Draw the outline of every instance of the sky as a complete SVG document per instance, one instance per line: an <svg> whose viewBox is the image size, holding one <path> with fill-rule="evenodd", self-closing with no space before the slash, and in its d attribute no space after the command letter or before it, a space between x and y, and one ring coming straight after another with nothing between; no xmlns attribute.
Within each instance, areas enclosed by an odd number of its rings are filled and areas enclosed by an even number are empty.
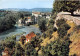
<svg viewBox="0 0 80 56"><path fill-rule="evenodd" d="M53 2L53 0L0 0L0 9L7 8L24 8L28 9L37 8L52 8Z"/></svg>

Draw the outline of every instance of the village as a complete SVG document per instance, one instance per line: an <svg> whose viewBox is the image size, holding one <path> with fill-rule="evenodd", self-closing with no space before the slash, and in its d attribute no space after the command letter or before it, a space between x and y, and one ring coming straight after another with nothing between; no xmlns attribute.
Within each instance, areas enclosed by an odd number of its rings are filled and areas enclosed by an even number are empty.
<svg viewBox="0 0 80 56"><path fill-rule="evenodd" d="M32 15L31 16L27 16L18 20L18 22L17 22L19 27L26 26L33 25L38 23L38 19L43 18L45 18L45 20L48 20L46 19L51 20L51 13L50 12L46 13L40 12L32 12ZM34 32L30 32L29 34L25 35L24 34L20 36L20 40L19 38L18 42L21 46L21 47L25 48L22 46L25 46L32 38L36 37L37 34ZM15 51L13 50L10 54L9 52L9 48L5 47L4 51L2 52L2 56L6 56L4 55L8 56L12 56L10 55ZM15 49L15 48L14 47L14 49Z"/></svg>
<svg viewBox="0 0 80 56"><path fill-rule="evenodd" d="M45 18L46 21L46 19L50 20L51 18L51 13L49 12L32 12L32 15L31 16L27 16L23 18L19 19L17 23L18 23L18 26L27 25L27 26L35 24L37 24L39 19L41 18Z"/></svg>

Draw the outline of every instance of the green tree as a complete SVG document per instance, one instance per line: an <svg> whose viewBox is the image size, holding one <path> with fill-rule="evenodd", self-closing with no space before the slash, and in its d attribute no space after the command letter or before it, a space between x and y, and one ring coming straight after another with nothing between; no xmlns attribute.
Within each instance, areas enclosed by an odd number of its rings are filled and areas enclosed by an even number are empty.
<svg viewBox="0 0 80 56"><path fill-rule="evenodd" d="M4 16L0 17L0 32L2 32L11 28L15 26L13 25L15 25L17 20L15 19L18 18L14 15L15 14L11 12L9 13Z"/></svg>
<svg viewBox="0 0 80 56"><path fill-rule="evenodd" d="M68 1L70 0L64 0L58 1L60 0L55 0L54 4L53 5L53 11L59 12L62 11L66 11L71 13L72 16L73 14L73 12L78 9L80 5L80 1L78 0L79 1L72 0Z"/></svg>
<svg viewBox="0 0 80 56"><path fill-rule="evenodd" d="M40 18L42 19L39 19L38 23L39 27L42 32L46 31L46 27L47 29L46 24L46 20L44 18Z"/></svg>
<svg viewBox="0 0 80 56"><path fill-rule="evenodd" d="M2 52L5 48L5 47L9 48L9 52L12 56L14 54L16 42L16 36L12 36L10 37L6 37L6 40L5 38L2 42L1 40L0 51Z"/></svg>
<svg viewBox="0 0 80 56"><path fill-rule="evenodd" d="M69 54L69 43L70 45L68 37L64 38L65 39L61 38L63 39L59 38L58 39L54 41L49 44L46 45L48 46L42 47L41 46L41 51L42 49L43 56L68 56Z"/></svg>
<svg viewBox="0 0 80 56"><path fill-rule="evenodd" d="M59 27L66 22L64 19L61 19L56 21L56 25Z"/></svg>
<svg viewBox="0 0 80 56"><path fill-rule="evenodd" d="M38 54L34 47L31 43L27 43L27 45L25 45L25 56L37 56Z"/></svg>
<svg viewBox="0 0 80 56"><path fill-rule="evenodd" d="M31 21L32 19L33 24L35 24L35 16L31 16Z"/></svg>
<svg viewBox="0 0 80 56"><path fill-rule="evenodd" d="M67 36L67 30L71 29L70 28L70 27L66 22L64 19L59 19L61 20L57 20L56 24L58 27L58 31L57 29L59 36L59 37L63 38L66 34Z"/></svg>
<svg viewBox="0 0 80 56"><path fill-rule="evenodd" d="M15 48L16 46L15 52L15 56L20 56L24 55L25 50L24 52L24 50L19 43L16 43L16 44Z"/></svg>
<svg viewBox="0 0 80 56"><path fill-rule="evenodd" d="M26 40L26 37L25 36L21 36L20 40L22 44L24 44Z"/></svg>

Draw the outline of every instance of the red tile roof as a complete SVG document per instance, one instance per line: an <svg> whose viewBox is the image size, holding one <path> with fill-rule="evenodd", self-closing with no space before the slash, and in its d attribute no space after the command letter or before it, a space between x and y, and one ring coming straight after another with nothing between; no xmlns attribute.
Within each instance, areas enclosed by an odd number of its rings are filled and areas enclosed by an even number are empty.
<svg viewBox="0 0 80 56"><path fill-rule="evenodd" d="M32 32L26 35L27 40L28 39L30 39L36 36L37 35L33 32Z"/></svg>
<svg viewBox="0 0 80 56"><path fill-rule="evenodd" d="M29 19L31 19L31 17L26 17Z"/></svg>
<svg viewBox="0 0 80 56"><path fill-rule="evenodd" d="M40 12L31 12L35 14L40 14Z"/></svg>

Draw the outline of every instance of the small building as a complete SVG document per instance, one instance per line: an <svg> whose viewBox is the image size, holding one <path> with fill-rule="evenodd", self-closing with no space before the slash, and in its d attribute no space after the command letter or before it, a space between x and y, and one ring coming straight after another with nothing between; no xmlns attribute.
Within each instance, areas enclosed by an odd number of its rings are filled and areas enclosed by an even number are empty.
<svg viewBox="0 0 80 56"><path fill-rule="evenodd" d="M38 17L42 17L42 16L41 12L32 12L32 16L36 16L34 17L36 18L34 19L36 24L38 21Z"/></svg>
<svg viewBox="0 0 80 56"><path fill-rule="evenodd" d="M46 17L47 19L51 19L51 13L46 13Z"/></svg>
<svg viewBox="0 0 80 56"><path fill-rule="evenodd" d="M32 16L39 17L37 16L41 16L41 13L39 12L32 12Z"/></svg>
<svg viewBox="0 0 80 56"><path fill-rule="evenodd" d="M26 35L26 43L30 41L30 39L36 36L37 35L33 32L32 32Z"/></svg>
<svg viewBox="0 0 80 56"><path fill-rule="evenodd" d="M6 47L2 53L2 56L11 56L9 52L9 49L7 48Z"/></svg>
<svg viewBox="0 0 80 56"><path fill-rule="evenodd" d="M32 23L31 17L26 17L25 20L25 24Z"/></svg>
<svg viewBox="0 0 80 56"><path fill-rule="evenodd" d="M43 14L42 15L43 18L48 19L50 20L51 18L51 13L47 12Z"/></svg>

